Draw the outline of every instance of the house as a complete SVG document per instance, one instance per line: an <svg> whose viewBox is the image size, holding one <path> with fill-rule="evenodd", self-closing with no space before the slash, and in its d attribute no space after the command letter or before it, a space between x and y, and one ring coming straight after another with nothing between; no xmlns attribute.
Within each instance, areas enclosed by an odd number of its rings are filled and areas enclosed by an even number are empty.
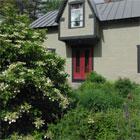
<svg viewBox="0 0 140 140"><path fill-rule="evenodd" d="M48 33L47 35L48 39L43 44L51 51L55 51L57 54L66 59L66 64L65 71L70 75L69 80L70 83L75 86L86 78L86 75L92 71L96 71L98 73L104 75L107 79L114 80L119 78L117 77L126 77L136 82L140 82L140 0L120 0L112 2L99 3L97 4L92 0L64 0L59 10L53 11L50 12L33 22L31 25L32 28L48 28Z"/></svg>

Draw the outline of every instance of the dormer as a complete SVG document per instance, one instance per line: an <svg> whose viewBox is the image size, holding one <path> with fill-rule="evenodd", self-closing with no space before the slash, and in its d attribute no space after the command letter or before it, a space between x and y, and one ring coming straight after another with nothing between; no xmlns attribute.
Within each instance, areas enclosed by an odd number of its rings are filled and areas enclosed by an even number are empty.
<svg viewBox="0 0 140 140"><path fill-rule="evenodd" d="M59 25L59 40L64 41L84 39L93 39L98 37L98 25L97 18L96 18L93 6L90 0L65 0L62 6L59 11L57 19L57 21Z"/></svg>

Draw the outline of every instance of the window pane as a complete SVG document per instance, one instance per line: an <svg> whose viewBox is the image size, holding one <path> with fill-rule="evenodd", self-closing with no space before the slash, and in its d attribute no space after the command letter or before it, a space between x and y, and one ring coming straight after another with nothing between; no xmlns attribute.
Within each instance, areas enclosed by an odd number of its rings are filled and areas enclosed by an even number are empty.
<svg viewBox="0 0 140 140"><path fill-rule="evenodd" d="M47 48L48 52L53 53L55 53L56 50L52 48Z"/></svg>
<svg viewBox="0 0 140 140"><path fill-rule="evenodd" d="M79 27L83 26L83 4L75 4L71 5L71 27Z"/></svg>
<svg viewBox="0 0 140 140"><path fill-rule="evenodd" d="M86 73L89 72L89 62L90 52L91 51L87 50L85 52L85 71Z"/></svg>
<svg viewBox="0 0 140 140"><path fill-rule="evenodd" d="M78 49L76 52L76 72L79 73L80 71L80 51Z"/></svg>
<svg viewBox="0 0 140 140"><path fill-rule="evenodd" d="M75 9L71 11L71 21L79 21L81 16L81 12L80 9Z"/></svg>
<svg viewBox="0 0 140 140"><path fill-rule="evenodd" d="M83 25L83 22L81 20L80 22L80 27L84 26Z"/></svg>
<svg viewBox="0 0 140 140"><path fill-rule="evenodd" d="M80 21L74 21L73 23L72 21L71 27L81 26L80 25Z"/></svg>

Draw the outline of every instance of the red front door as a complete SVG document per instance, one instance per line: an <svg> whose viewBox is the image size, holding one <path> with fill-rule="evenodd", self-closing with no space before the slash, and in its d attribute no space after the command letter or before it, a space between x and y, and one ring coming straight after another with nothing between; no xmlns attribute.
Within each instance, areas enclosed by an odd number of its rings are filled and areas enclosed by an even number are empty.
<svg viewBox="0 0 140 140"><path fill-rule="evenodd" d="M87 74L91 72L93 67L93 48L85 48L81 47L83 48L73 48L72 51L73 71L73 80L85 80Z"/></svg>

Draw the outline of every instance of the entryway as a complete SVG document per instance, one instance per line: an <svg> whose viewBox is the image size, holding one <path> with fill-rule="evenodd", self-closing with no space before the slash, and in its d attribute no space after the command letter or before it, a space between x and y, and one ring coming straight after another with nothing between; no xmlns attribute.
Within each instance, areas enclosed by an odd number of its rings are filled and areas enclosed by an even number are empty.
<svg viewBox="0 0 140 140"><path fill-rule="evenodd" d="M73 75L72 73L73 77L73 81L81 81L85 80L87 74L89 74L93 69L93 47L72 47L72 65Z"/></svg>

